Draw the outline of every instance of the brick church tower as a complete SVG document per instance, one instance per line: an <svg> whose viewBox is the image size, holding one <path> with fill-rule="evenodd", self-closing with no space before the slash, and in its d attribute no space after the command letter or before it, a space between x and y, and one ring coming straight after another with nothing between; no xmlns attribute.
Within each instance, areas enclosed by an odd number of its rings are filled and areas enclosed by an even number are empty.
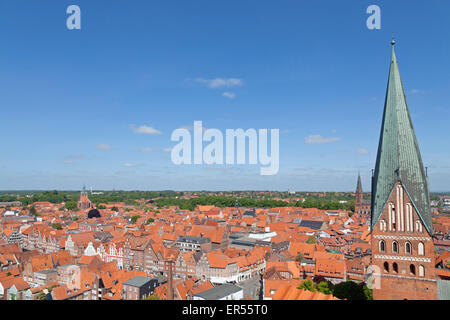
<svg viewBox="0 0 450 320"><path fill-rule="evenodd" d="M93 208L93 204L92 203L89 199L86 191L85 186L84 186L80 196L80 200L77 203L77 207L82 211L86 211Z"/></svg>
<svg viewBox="0 0 450 320"><path fill-rule="evenodd" d="M358 172L357 189L356 187L355 198L355 210L354 212L359 215L369 217L371 210L371 201L369 200L364 200L363 197L363 192L360 174Z"/></svg>
<svg viewBox="0 0 450 320"><path fill-rule="evenodd" d="M433 233L428 182L408 108L401 78L394 49L395 41L392 41L392 56L378 151L375 170L372 180L372 212L371 216L372 252L372 264L378 267L380 275L379 287L373 289L373 296L375 300L437 300L437 283L435 275Z"/></svg>

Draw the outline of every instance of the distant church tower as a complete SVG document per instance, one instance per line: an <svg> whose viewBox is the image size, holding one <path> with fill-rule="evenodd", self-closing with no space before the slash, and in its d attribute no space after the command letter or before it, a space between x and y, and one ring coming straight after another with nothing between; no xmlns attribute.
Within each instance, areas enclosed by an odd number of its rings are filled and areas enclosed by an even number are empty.
<svg viewBox="0 0 450 320"><path fill-rule="evenodd" d="M355 195L355 210L354 212L359 215L363 215L369 217L371 210L371 201L369 200L364 200L363 197L363 193L361 179L360 175L358 172L358 177L356 190Z"/></svg>
<svg viewBox="0 0 450 320"><path fill-rule="evenodd" d="M437 286L434 262L433 228L432 223L428 182L408 108L401 78L394 49L395 41L392 41L392 56L378 151L375 170L372 182L372 211L371 218L372 250L372 264L378 267L380 272L380 289L373 288L373 296L375 300L402 300L406 299L417 300L437 300Z"/></svg>
<svg viewBox="0 0 450 320"><path fill-rule="evenodd" d="M87 211L89 209L93 208L92 202L88 198L85 186L83 186L83 191L81 192L80 199L77 204L79 210L83 211Z"/></svg>

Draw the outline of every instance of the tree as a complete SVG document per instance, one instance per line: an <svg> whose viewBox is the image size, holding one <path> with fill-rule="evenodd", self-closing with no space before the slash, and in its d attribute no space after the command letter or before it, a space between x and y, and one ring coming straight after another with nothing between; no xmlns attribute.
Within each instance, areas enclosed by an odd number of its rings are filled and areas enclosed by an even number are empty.
<svg viewBox="0 0 450 320"><path fill-rule="evenodd" d="M315 275L313 278L313 281L317 284L318 284L324 281L327 281L324 276L319 275Z"/></svg>
<svg viewBox="0 0 450 320"><path fill-rule="evenodd" d="M314 236L310 236L307 240L306 243L309 244L316 244L316 240Z"/></svg>
<svg viewBox="0 0 450 320"><path fill-rule="evenodd" d="M57 223L55 223L51 225L54 229L59 230L63 229L62 228L61 224Z"/></svg>
<svg viewBox="0 0 450 320"><path fill-rule="evenodd" d="M302 259L304 259L304 257L303 253L299 252L296 258L297 263L298 262L301 262Z"/></svg>
<svg viewBox="0 0 450 320"><path fill-rule="evenodd" d="M317 286L318 291L322 293L327 295L332 294L332 290L329 287L329 283L326 281L321 281Z"/></svg>
<svg viewBox="0 0 450 320"><path fill-rule="evenodd" d="M133 223L137 223L135 222L141 217L138 215L134 216L131 217L131 222Z"/></svg>
<svg viewBox="0 0 450 320"><path fill-rule="evenodd" d="M340 299L355 300L366 300L366 296L363 290L364 285L358 284L354 282L349 280L350 281L342 282L334 286L333 291L333 295L338 298Z"/></svg>
<svg viewBox="0 0 450 320"><path fill-rule="evenodd" d="M143 300L160 300L160 298L155 295L151 295L147 297L142 299Z"/></svg>
<svg viewBox="0 0 450 320"><path fill-rule="evenodd" d="M66 201L65 208L72 211L77 209L77 203L74 201L68 201L67 203Z"/></svg>
<svg viewBox="0 0 450 320"><path fill-rule="evenodd" d="M117 212L120 210L115 206L114 205L111 209L111 211Z"/></svg>
<svg viewBox="0 0 450 320"><path fill-rule="evenodd" d="M154 219L153 218L149 218L146 222L146 226L147 225L154 222Z"/></svg>
<svg viewBox="0 0 450 320"><path fill-rule="evenodd" d="M34 216L38 215L36 210L34 206L31 206L29 210L30 214L34 215Z"/></svg>
<svg viewBox="0 0 450 320"><path fill-rule="evenodd" d="M302 284L297 288L299 289L303 289L308 290L312 292L315 292L316 290L314 283L310 280L306 280L302 282Z"/></svg>
<svg viewBox="0 0 450 320"><path fill-rule="evenodd" d="M39 301L40 300L47 300L47 297L45 293L44 292L40 292L37 297Z"/></svg>
<svg viewBox="0 0 450 320"><path fill-rule="evenodd" d="M366 286L368 285L364 285L363 287L363 291L366 298L366 300L373 300L373 291Z"/></svg>

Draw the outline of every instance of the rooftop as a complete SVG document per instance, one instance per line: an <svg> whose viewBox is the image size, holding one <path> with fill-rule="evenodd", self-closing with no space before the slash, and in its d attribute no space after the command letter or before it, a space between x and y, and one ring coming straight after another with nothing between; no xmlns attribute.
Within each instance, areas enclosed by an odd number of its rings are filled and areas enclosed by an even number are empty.
<svg viewBox="0 0 450 320"><path fill-rule="evenodd" d="M239 291L243 290L242 288L236 285L227 283L216 287L196 294L195 296L201 297L202 298L206 300L219 300Z"/></svg>

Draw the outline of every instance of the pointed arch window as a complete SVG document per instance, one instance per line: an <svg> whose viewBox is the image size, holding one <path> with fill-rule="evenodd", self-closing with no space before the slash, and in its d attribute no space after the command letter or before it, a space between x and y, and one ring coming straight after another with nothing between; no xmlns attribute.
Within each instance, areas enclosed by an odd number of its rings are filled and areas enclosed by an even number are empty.
<svg viewBox="0 0 450 320"><path fill-rule="evenodd" d="M410 272L412 275L416 275L416 268L414 264L411 264L410 267Z"/></svg>
<svg viewBox="0 0 450 320"><path fill-rule="evenodd" d="M384 271L388 273L389 273L389 266L388 262L384 262L383 267L384 265Z"/></svg>
<svg viewBox="0 0 450 320"><path fill-rule="evenodd" d="M398 243L397 241L393 241L392 246L392 252L394 253L398 253L399 250Z"/></svg>
<svg viewBox="0 0 450 320"><path fill-rule="evenodd" d="M425 251L424 244L421 242L419 242L418 247L418 254L422 256L425 255Z"/></svg>
<svg viewBox="0 0 450 320"><path fill-rule="evenodd" d="M415 226L416 224L416 231L418 232L422 232L423 229L422 224L420 221L416 221Z"/></svg>
<svg viewBox="0 0 450 320"><path fill-rule="evenodd" d="M411 253L412 255L412 247L410 242L406 242L405 245L405 253L410 255Z"/></svg>
<svg viewBox="0 0 450 320"><path fill-rule="evenodd" d="M380 223L380 231L385 232L387 231L387 227L386 227L387 225L385 220L381 220Z"/></svg>
<svg viewBox="0 0 450 320"><path fill-rule="evenodd" d="M393 263L393 272L398 273L398 264L397 263Z"/></svg>
<svg viewBox="0 0 450 320"><path fill-rule="evenodd" d="M379 243L379 251L382 252L386 252L386 244L384 240L381 240Z"/></svg>
<svg viewBox="0 0 450 320"><path fill-rule="evenodd" d="M419 268L419 275L420 277L424 277L425 275L425 270L424 266L420 265Z"/></svg>
<svg viewBox="0 0 450 320"><path fill-rule="evenodd" d="M388 208L389 223L389 227L390 231L396 231L396 209L394 204L393 203L389 203Z"/></svg>

